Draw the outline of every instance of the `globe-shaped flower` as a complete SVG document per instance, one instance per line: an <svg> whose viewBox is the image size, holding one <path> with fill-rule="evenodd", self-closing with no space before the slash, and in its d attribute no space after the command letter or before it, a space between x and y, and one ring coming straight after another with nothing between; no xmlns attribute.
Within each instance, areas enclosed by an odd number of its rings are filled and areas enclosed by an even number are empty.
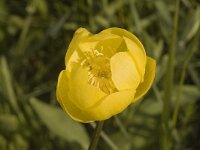
<svg viewBox="0 0 200 150"><path fill-rule="evenodd" d="M79 28L75 33L66 53L65 62L66 67L59 75L56 94L58 101L65 112L66 112L74 119L81 122L87 122L104 120L109 118L114 115L118 114L126 108L132 103L136 101L144 95L149 89L154 79L156 65L155 60L147 56L144 48L140 41L131 33L121 28L109 28L97 34L92 34L83 28Z"/></svg>

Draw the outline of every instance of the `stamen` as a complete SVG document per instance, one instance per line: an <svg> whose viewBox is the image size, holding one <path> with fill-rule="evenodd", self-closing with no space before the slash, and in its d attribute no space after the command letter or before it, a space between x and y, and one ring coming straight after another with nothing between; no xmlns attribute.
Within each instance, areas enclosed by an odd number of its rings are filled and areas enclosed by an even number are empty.
<svg viewBox="0 0 200 150"><path fill-rule="evenodd" d="M90 52L85 52L85 57L80 63L83 67L87 67L88 69L88 83L100 89L104 92L108 94L112 93L116 91L116 89L111 79L110 61L110 58L107 57L102 53L97 50L93 50Z"/></svg>

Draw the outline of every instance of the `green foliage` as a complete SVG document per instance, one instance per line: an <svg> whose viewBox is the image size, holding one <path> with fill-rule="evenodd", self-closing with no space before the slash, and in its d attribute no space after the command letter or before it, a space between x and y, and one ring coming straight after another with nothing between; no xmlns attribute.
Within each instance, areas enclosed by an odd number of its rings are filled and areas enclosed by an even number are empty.
<svg viewBox="0 0 200 150"><path fill-rule="evenodd" d="M178 28L174 32L174 27L175 1L159 0L101 0L97 1L91 0L58 1L48 0L12 1L0 0L0 149L4 150L49 149L68 149L72 150L83 149L87 149L89 143L89 139L92 135L94 124L81 124L72 120L62 111L57 102L55 96L55 91L58 74L64 67L64 59L67 48L75 30L79 27L84 27L92 32L96 33L106 28L114 26L125 28L135 34L140 38L146 49L148 54L157 60L157 72L155 81L153 86L146 96L140 101L132 105L122 113L105 122L104 129L98 148L104 150L114 149L133 150L156 150L161 149L162 140L165 135L163 132L163 125L162 114L165 103L163 103L164 95L168 94L165 89L167 85L165 83L166 77L170 74L168 70L169 53L172 43L172 34L177 32L177 39L175 42L175 54L173 54L174 68L173 85L170 90L172 92L168 99L169 105L166 110L169 115L167 122L169 127L170 147L173 150L195 150L200 149L199 138L200 140L200 122L199 118L200 108L200 71L200 47L199 43L200 21L200 4L198 0L180 0L179 21Z"/></svg>
<svg viewBox="0 0 200 150"><path fill-rule="evenodd" d="M82 145L84 149L88 149L87 148L89 144L89 139L85 130L83 126L80 124L74 121L68 116L60 109L57 108L41 102L37 100L32 98L31 101L31 103L33 107L43 123L44 123L51 132L60 137L70 142L76 142Z"/></svg>

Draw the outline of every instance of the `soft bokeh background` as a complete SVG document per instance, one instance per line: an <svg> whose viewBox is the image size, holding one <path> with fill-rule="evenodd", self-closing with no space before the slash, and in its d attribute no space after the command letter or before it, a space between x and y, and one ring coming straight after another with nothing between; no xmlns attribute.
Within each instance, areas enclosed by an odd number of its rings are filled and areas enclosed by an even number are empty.
<svg viewBox="0 0 200 150"><path fill-rule="evenodd" d="M84 124L78 123L72 120L62 111L55 98L55 90L58 74L64 67L64 58L67 48L75 30L79 27L84 27L94 33L97 33L106 28L114 26L125 28L139 37L144 45L148 54L157 60L157 75L153 86L146 96L140 101L132 105L122 113L105 122L104 131L98 145L98 150L154 150L165 149L166 143L174 150L200 150L200 49L199 43L200 17L200 0L181 0L180 4L179 21L179 25L176 31L173 30L173 18L175 11L175 1L171 0L82 0L62 0L58 1L50 0L0 0L0 150L78 150L87 149L92 135L94 124ZM169 67L169 53L172 42L172 33L177 32L176 52L174 57L171 57L175 65L174 67ZM172 82L166 82L167 78L170 74L166 67L172 68L174 73L172 86L166 86ZM175 127L172 118L176 106L180 106L177 121ZM168 138L167 142L162 142ZM180 103L176 104L177 99Z"/></svg>

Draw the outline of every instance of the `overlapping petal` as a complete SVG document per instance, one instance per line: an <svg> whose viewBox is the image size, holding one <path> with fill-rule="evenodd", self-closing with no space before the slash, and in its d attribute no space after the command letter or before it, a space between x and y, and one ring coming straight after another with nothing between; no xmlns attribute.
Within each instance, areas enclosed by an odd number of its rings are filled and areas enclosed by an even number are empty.
<svg viewBox="0 0 200 150"><path fill-rule="evenodd" d="M83 122L87 122L93 119L95 118L91 118L91 116L78 108L71 102L68 92L69 90L68 83L68 79L67 75L66 70L63 70L59 75L57 86L56 93L57 99L61 105L64 111L75 120Z"/></svg>
<svg viewBox="0 0 200 150"><path fill-rule="evenodd" d="M123 38L127 49L130 53L133 59L137 69L140 75L141 81L142 82L143 82L144 72L145 74L146 58L146 54L145 56L141 49L136 43L132 41L128 38L125 37Z"/></svg>
<svg viewBox="0 0 200 150"><path fill-rule="evenodd" d="M87 69L78 64L74 64L72 71L70 73L69 88L68 90L69 94L73 100L72 103L78 107L79 109L83 109L83 110L94 105L95 104L101 99L107 95L99 89L89 84L88 83L88 74Z"/></svg>
<svg viewBox="0 0 200 150"><path fill-rule="evenodd" d="M111 57L116 51L116 50L120 45L122 41L122 38L119 36L114 34L102 33L98 33L100 34L95 34L88 37L82 40L78 45L79 47L81 52L92 52L92 53L96 50L100 52L101 53L105 54L106 56Z"/></svg>
<svg viewBox="0 0 200 150"><path fill-rule="evenodd" d="M136 89L140 82L140 77L135 64L131 56L128 52L117 52L111 59L110 64L111 66L112 80L118 90Z"/></svg>
<svg viewBox="0 0 200 150"><path fill-rule="evenodd" d="M71 42L70 43L69 48L68 46L67 52L65 58L65 64L67 69L70 70L71 70L71 65L73 62L77 62L79 60L79 56L76 50L78 49L78 43L82 42L80 41L89 36L90 36L91 33L89 32L84 28L80 28L77 30L76 31Z"/></svg>
<svg viewBox="0 0 200 150"><path fill-rule="evenodd" d="M127 30L121 28L115 27L111 27L113 28L109 28L102 31L102 33L106 33L115 34L121 37L126 37L128 38L137 44L141 49L142 53L146 56L146 53L144 48L142 44L137 37L132 34L132 33L127 31Z"/></svg>
<svg viewBox="0 0 200 150"><path fill-rule="evenodd" d="M143 78L145 70L146 60L146 53L144 48L142 44L136 36L135 36L131 33L126 30L120 28L114 27L112 28L106 29L101 32L106 33L108 33L115 34L121 37L122 37L123 41L119 47L118 51L128 51L130 52L132 56L134 61L135 61L137 70L138 70L141 78L141 82L143 82Z"/></svg>
<svg viewBox="0 0 200 150"><path fill-rule="evenodd" d="M156 61L153 59L149 57L147 57L147 62L145 72L144 79L143 83L140 84L136 90L136 94L134 100L135 101L136 101L146 94L147 92L150 88L152 84L155 77L156 67Z"/></svg>
<svg viewBox="0 0 200 150"><path fill-rule="evenodd" d="M77 29L73 37L72 41L71 41L69 46L67 50L67 52L65 58L65 64L67 64L69 60L69 59L75 50L77 49L78 45L77 45L83 38L87 37L92 33L88 32L85 28L81 28Z"/></svg>
<svg viewBox="0 0 200 150"><path fill-rule="evenodd" d="M93 107L87 109L88 113L92 115L92 118L96 118L95 119L100 121L101 120L105 120L111 117L112 116L117 114L121 112L131 104L134 98L135 93L135 89L128 89L130 90L126 90L113 93L109 95L103 99Z"/></svg>
<svg viewBox="0 0 200 150"><path fill-rule="evenodd" d="M79 85L75 87L71 87L69 93L72 99L76 100L72 102L75 104L73 105L75 105L80 109L84 110L88 108L88 107L92 107L94 105L104 97L106 96L106 94L100 90L100 89L88 84L82 84L84 85Z"/></svg>

